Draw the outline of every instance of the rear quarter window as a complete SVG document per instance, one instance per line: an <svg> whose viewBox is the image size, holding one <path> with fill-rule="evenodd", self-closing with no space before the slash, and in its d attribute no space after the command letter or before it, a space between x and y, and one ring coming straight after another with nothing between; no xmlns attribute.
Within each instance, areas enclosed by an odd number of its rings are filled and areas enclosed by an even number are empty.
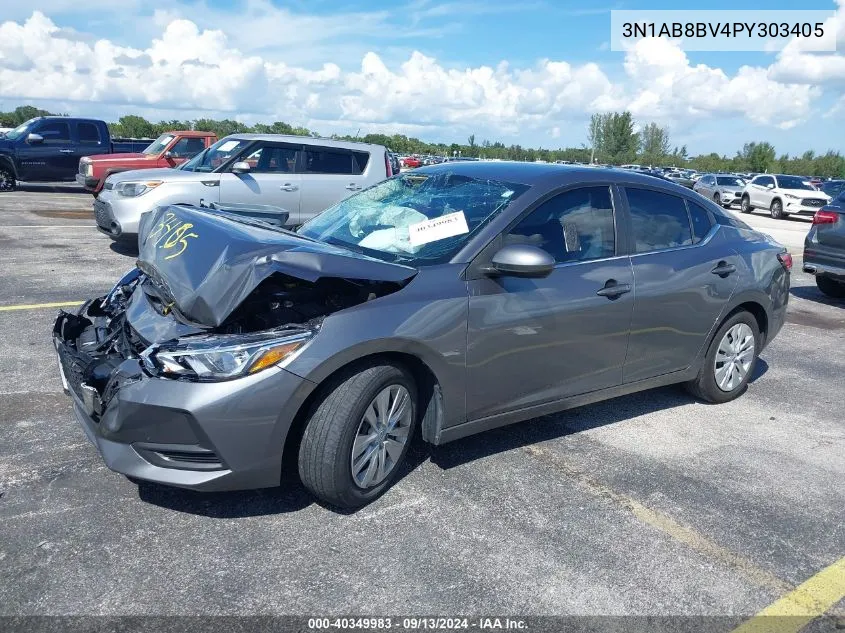
<svg viewBox="0 0 845 633"><path fill-rule="evenodd" d="M370 159L370 155L369 152L357 151L353 151L352 154L353 160L353 164L352 166L354 175L360 175L365 171Z"/></svg>

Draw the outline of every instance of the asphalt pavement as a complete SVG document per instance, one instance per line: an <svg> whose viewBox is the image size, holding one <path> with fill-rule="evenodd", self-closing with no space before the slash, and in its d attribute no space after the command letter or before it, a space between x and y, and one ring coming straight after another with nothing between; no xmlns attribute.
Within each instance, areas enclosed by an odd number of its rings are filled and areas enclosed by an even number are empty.
<svg viewBox="0 0 845 633"><path fill-rule="evenodd" d="M437 448L414 447L406 474L383 498L355 513L339 514L314 503L290 475L279 489L205 495L131 481L107 469L73 418L69 398L63 394L49 335L58 303L73 303L104 292L134 263L133 254L94 230L90 196L67 188L34 188L0 196L0 589L0 615L49 614L407 614L754 615L845 556L845 415L845 303L825 299L796 265L786 327L764 352L746 395L722 406L699 404L678 387L658 389L492 431ZM756 215L741 218L789 237L795 255L810 223L802 218L778 222ZM842 595L827 612L845 617Z"/></svg>

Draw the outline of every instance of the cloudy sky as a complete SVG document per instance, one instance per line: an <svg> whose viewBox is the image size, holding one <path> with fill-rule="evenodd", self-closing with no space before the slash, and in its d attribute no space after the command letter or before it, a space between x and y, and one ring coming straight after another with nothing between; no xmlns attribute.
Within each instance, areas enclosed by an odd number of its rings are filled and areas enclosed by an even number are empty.
<svg viewBox="0 0 845 633"><path fill-rule="evenodd" d="M0 111L29 102L47 109L114 120L129 112L153 119L227 117L250 123L280 120L329 133L401 132L431 141L462 141L474 132L476 138L554 148L586 144L586 122L592 112L629 109L642 124L653 121L670 128L673 144L686 144L692 154L716 151L732 155L745 141L770 140L779 152L845 150L845 0L805 0L801 8L829 10L838 53L809 53L795 41L779 53L684 52L668 40L643 40L626 53L609 51L610 9L678 8L677 2L602 0L395 0L391 2L306 0L33 0L0 0ZM795 9L795 0L707 1L707 9Z"/></svg>

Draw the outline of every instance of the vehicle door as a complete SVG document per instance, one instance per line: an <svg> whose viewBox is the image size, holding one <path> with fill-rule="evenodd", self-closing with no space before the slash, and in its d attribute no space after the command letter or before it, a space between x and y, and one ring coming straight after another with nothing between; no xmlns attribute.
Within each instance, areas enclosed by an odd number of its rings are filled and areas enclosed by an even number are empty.
<svg viewBox="0 0 845 633"><path fill-rule="evenodd" d="M675 195L644 187L625 186L625 193L630 239L630 248L636 294L624 379L628 383L684 369L689 367L723 313L738 281L739 256L732 249L705 206Z"/></svg>
<svg viewBox="0 0 845 633"><path fill-rule="evenodd" d="M73 180L77 172L79 159L76 145L72 139L70 120L44 119L34 123L29 133L41 136L44 140L29 142L25 136L17 149L20 159L19 180L50 181Z"/></svg>
<svg viewBox="0 0 845 633"><path fill-rule="evenodd" d="M344 149L313 145L305 145L303 149L302 174L302 195L300 207L300 224L304 222L363 188L367 184L363 175L367 170L376 167L368 164L372 159L367 152L352 151Z"/></svg>
<svg viewBox="0 0 845 633"><path fill-rule="evenodd" d="M515 243L533 244L553 255L557 263L552 273L544 278L478 275L468 281L469 296L467 366L467 408L470 421L621 384L634 298L631 264L627 254L619 250L613 186L603 185L565 189L522 216L479 257L492 257L498 247Z"/></svg>
<svg viewBox="0 0 845 633"><path fill-rule="evenodd" d="M766 208L770 208L773 196L772 191L775 185L775 179L771 176L759 176L752 181L754 185L753 190L752 203L755 207Z"/></svg>
<svg viewBox="0 0 845 633"><path fill-rule="evenodd" d="M89 121L79 121L75 123L76 154L75 159L78 167L78 162L81 157L108 153L108 143L109 139L103 137L101 126Z"/></svg>
<svg viewBox="0 0 845 633"><path fill-rule="evenodd" d="M288 212L288 225L299 224L300 194L301 176L296 173L296 165L301 147L297 144L274 142L261 142L257 145L252 145L230 165L227 171L220 174L220 203L267 205L278 207ZM231 170L236 163L247 163L249 169L242 173L235 173Z"/></svg>

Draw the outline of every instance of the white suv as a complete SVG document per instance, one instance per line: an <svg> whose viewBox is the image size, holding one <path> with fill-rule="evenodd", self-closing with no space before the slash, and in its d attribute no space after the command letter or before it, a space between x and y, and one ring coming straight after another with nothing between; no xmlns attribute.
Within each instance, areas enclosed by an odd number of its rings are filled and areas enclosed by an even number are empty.
<svg viewBox="0 0 845 633"><path fill-rule="evenodd" d="M815 188L806 178L790 175L775 175L763 174L755 177L745 185L741 199L741 213L749 213L756 209L765 209L769 211L772 218L783 219L794 213L797 214L812 215L831 200L829 196Z"/></svg>
<svg viewBox="0 0 845 633"><path fill-rule="evenodd" d="M136 236L141 215L147 211L167 204L242 204L274 207L288 212L286 226L297 226L357 191L379 182L392 175L389 153L384 146L306 137L265 134L235 134L222 139L176 169L156 169L121 172L108 177L102 191L93 203L98 229L115 239Z"/></svg>

